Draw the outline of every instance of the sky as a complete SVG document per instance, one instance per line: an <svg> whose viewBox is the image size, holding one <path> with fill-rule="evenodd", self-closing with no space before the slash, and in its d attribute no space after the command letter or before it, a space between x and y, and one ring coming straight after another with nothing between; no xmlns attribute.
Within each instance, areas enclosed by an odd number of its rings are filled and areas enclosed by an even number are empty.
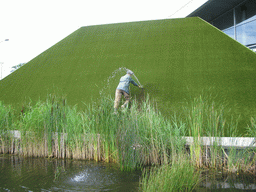
<svg viewBox="0 0 256 192"><path fill-rule="evenodd" d="M28 62L55 44L81 27L86 26L114 23L120 23L138 21L174 18L183 18L206 2L208 0L181 0L177 1L169 0L131 0L127 1L121 0L0 0L0 80L10 74L12 67L19 64Z"/></svg>

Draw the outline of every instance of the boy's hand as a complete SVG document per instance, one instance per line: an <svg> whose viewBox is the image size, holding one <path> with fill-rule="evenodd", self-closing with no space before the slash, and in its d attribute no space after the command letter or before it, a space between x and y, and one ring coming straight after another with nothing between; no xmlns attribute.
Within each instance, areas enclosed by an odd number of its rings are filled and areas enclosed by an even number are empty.
<svg viewBox="0 0 256 192"><path fill-rule="evenodd" d="M139 85L139 88L143 89L143 86Z"/></svg>

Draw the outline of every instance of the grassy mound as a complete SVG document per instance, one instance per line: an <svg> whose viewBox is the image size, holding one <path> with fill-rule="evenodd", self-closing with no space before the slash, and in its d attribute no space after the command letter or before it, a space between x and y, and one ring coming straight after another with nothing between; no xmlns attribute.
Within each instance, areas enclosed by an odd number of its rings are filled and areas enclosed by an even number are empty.
<svg viewBox="0 0 256 192"><path fill-rule="evenodd" d="M145 93L149 93L158 104L158 108L166 115L179 109L180 103L202 93L202 90L207 90L210 94L214 93L231 107L235 107L234 111L242 116L253 116L256 112L255 88L256 54L212 26L198 18L186 18L184 19L172 19L113 24L83 27L79 29L23 66L0 82L0 100L7 104L11 104L20 109L30 99L36 102L39 98L44 99L49 94L55 93L66 96L70 105L77 105L79 109L84 107L83 103L90 103L92 98L97 101L101 94L106 95L114 93L120 77L125 73L123 68L132 69L145 89L143 91L131 86L132 97L144 97Z"/></svg>

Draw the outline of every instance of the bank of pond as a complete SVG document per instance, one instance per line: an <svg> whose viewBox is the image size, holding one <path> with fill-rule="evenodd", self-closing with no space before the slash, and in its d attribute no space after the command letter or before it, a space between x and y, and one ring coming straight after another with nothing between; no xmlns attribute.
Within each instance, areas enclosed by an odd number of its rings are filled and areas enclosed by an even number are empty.
<svg viewBox="0 0 256 192"><path fill-rule="evenodd" d="M200 177L205 170L215 170L226 174L230 173L238 175L255 175L255 152L254 141L247 148L225 147L219 145L217 141L212 141L210 145L204 145L200 142L202 137L239 137L238 124L239 118L222 104L201 95L188 102L183 102L180 112L174 112L168 117L164 116L157 110L156 105L148 97L139 101L134 99L131 105L127 108L119 110L118 115L113 112L113 97L104 97L98 102L85 105L85 110L78 110L76 106L68 106L65 98L49 95L45 101L38 101L37 103L24 105L21 111L15 111L11 106L0 103L0 153L7 153L25 157L41 157L63 159L70 159L93 160L97 162L115 163L121 171L143 170L140 182L140 190L145 191L191 191L195 190L204 177ZM246 128L245 136L254 138L256 131L255 117L250 117L250 123ZM187 144L186 136L193 137L193 143Z"/></svg>

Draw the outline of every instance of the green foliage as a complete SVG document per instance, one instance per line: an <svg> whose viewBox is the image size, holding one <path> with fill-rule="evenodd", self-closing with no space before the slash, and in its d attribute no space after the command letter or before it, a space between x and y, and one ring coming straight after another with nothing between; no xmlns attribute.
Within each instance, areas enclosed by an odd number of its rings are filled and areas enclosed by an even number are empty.
<svg viewBox="0 0 256 192"><path fill-rule="evenodd" d="M0 131L3 132L3 131L10 130L12 128L14 115L13 113L13 109L8 105L4 105L3 102L0 101Z"/></svg>
<svg viewBox="0 0 256 192"><path fill-rule="evenodd" d="M158 112L156 110L150 102L148 96L145 101L141 103L139 103L135 100L129 109L128 108L121 110L116 116L113 112L113 99L104 97L99 106L95 103L84 113L88 114L87 118L91 120L89 125L88 125L90 133L99 134L104 141L104 146L110 148L104 152L107 154L119 155L114 157L119 159L121 169L126 170L131 170L149 164L155 164L166 163L169 161L172 151L177 151L180 146L185 144L183 139L179 138L180 142L176 142L178 137L181 137L183 132L184 132L183 127L179 127L179 125L173 125Z"/></svg>
<svg viewBox="0 0 256 192"><path fill-rule="evenodd" d="M240 120L240 116L234 113L229 107L225 99L222 99L223 103L218 100L219 99L210 95L201 94L196 97L191 101L183 105L184 117L185 115L184 121L188 127L187 128L187 134L196 138L197 137L207 136L210 137L232 137L239 136L238 129L239 129L238 124Z"/></svg>
<svg viewBox="0 0 256 192"><path fill-rule="evenodd" d="M145 192L157 191L162 192L177 191L193 191L199 183L200 179L199 178L200 174L190 162L187 157L184 156L177 159L170 164L171 165L167 164L159 167L154 167L150 170L148 171L144 171L143 175L141 179L141 190Z"/></svg>
<svg viewBox="0 0 256 192"><path fill-rule="evenodd" d="M41 136L45 133L58 132L62 132L64 128L64 124L66 120L65 113L65 109L63 105L62 107L62 103L56 100L56 96L53 96L49 95L49 96L45 102L40 101L40 100L34 105L29 104L23 112L21 116L20 123L19 127L25 132L32 132L36 134L39 138L43 138Z"/></svg>
<svg viewBox="0 0 256 192"><path fill-rule="evenodd" d="M192 101L188 102L184 105L184 121L187 126L186 130L188 135L193 137L193 144L190 145L190 154L191 160L195 163L198 168L203 166L203 160L204 156L210 156L209 160L204 163L205 164L210 167L216 168L216 166L221 164L222 159L221 157L223 152L222 148L218 146L218 138L216 141L212 141L210 146L204 148L201 143L201 137L234 137L239 136L238 132L238 128L239 116L238 116L230 110L226 102L221 103L212 95L202 94L197 97L195 97ZM204 151L207 150L207 152Z"/></svg>
<svg viewBox="0 0 256 192"><path fill-rule="evenodd" d="M187 152L185 146L186 142L184 136L193 136L194 142L190 147L190 163L198 167L207 166L213 168L220 168L225 165L228 170L240 169L237 166L249 169L247 165L254 166L255 162L250 160L245 154L240 154L238 160L236 151L232 151L223 159L224 149L215 143L208 148L204 149L200 141L202 136L219 137L229 133L235 133L238 128L236 123L233 123L235 118L232 114L228 114L225 105L217 103L209 97L200 96L193 99L191 102L183 103L183 113L175 112L171 117L167 118L160 113L156 108L154 103L150 99L148 94L144 100L134 98L127 108L123 109L119 109L117 114L114 113L113 104L114 99L110 96L103 96L99 102L91 102L85 106L85 110L78 110L76 106L72 107L68 105L65 97L60 97L53 95L49 95L45 101L40 100L35 105L31 103L25 107L19 117L13 118L13 111L10 106L6 107L0 103L1 131L1 136L5 133L9 133L14 127L22 133L20 141L16 146L20 147L20 154L27 156L37 156L63 158L86 159L98 161L115 162L119 164L121 170L127 170L142 169L149 164L154 166L175 164L177 160ZM11 138L6 136L4 141L1 137L2 151L6 151L4 145L15 146L10 142ZM253 154L254 150L249 153Z"/></svg>
<svg viewBox="0 0 256 192"><path fill-rule="evenodd" d="M164 118L153 106L150 101L148 96L143 103L138 103L136 98L130 107L122 110L117 114L113 114L113 98L109 97L103 97L99 104L94 102L86 107L85 111L77 111L76 107L71 107L66 104L66 99L50 95L45 102L39 101L34 105L26 106L17 123L18 127L22 134L22 143L24 148L23 153L29 154L29 146L37 145L41 142L40 146L46 149L37 150L52 156L65 156L60 153L69 153L66 151L72 151L72 158L87 158L96 160L100 160L118 162L122 170L131 170L142 167L145 165L168 163L171 157L176 156L179 150L182 150L185 142L181 137L185 133L183 124L176 122L174 118L173 123ZM54 143L56 149L51 149Z"/></svg>
<svg viewBox="0 0 256 192"><path fill-rule="evenodd" d="M256 118L255 117L251 117L251 124L247 126L247 130L248 136L255 137L256 135Z"/></svg>
<svg viewBox="0 0 256 192"><path fill-rule="evenodd" d="M10 105L4 105L3 102L0 101L0 153L8 153L8 149L5 148L8 148L6 147L11 145L13 138L13 134L9 131L13 130L14 126L14 112Z"/></svg>

